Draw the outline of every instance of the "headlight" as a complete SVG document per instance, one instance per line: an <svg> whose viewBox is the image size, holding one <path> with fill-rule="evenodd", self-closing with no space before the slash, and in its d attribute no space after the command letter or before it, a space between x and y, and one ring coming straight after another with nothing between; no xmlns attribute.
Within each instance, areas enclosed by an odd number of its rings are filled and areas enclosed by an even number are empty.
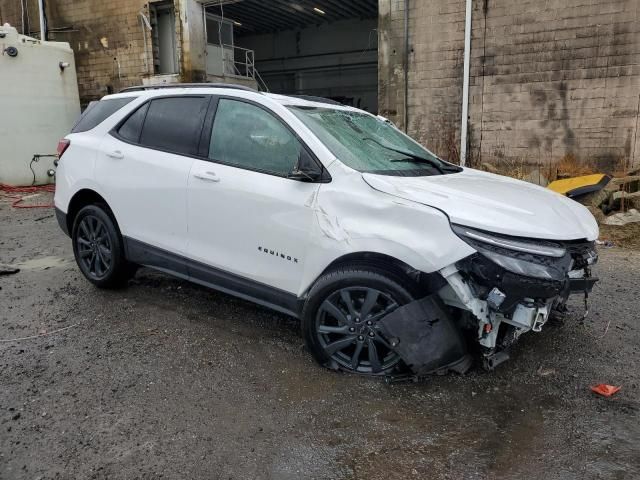
<svg viewBox="0 0 640 480"><path fill-rule="evenodd" d="M495 235L461 226L453 225L452 227L455 233L459 235L475 241L506 249L538 255L560 258L566 254L566 249L559 247L524 241Z"/></svg>
<svg viewBox="0 0 640 480"><path fill-rule="evenodd" d="M548 280L564 280L571 264L571 257L565 248L552 242L523 240L517 238L489 233L457 225L452 225L453 231L464 241L473 247L481 254L507 271L520 275Z"/></svg>

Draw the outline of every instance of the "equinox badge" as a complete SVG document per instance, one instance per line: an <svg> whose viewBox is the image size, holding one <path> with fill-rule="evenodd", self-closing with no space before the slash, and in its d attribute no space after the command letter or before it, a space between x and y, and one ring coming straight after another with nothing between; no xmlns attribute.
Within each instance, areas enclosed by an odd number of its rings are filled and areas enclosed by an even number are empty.
<svg viewBox="0 0 640 480"><path fill-rule="evenodd" d="M298 259L280 252L272 250L260 246L259 245L258 250L267 254L269 254L294 263L298 263Z"/></svg>

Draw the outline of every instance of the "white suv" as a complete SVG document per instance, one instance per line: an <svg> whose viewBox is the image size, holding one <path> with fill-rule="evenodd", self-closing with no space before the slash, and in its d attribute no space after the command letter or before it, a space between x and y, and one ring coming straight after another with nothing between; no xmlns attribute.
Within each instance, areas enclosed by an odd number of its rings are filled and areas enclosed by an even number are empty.
<svg viewBox="0 0 640 480"><path fill-rule="evenodd" d="M503 352L523 331L539 331L554 310L562 309L570 292L588 292L596 280L590 273L598 227L588 210L570 199L535 185L445 162L380 117L324 99L275 95L230 85L202 84L169 87L135 87L93 103L58 147L59 157L55 203L59 225L72 239L75 256L81 272L98 287L122 286L140 264L225 292L300 318L307 347L321 365L350 372L390 375L409 369L416 375L449 370L465 371L470 363L466 339L477 345L489 369L508 356Z"/></svg>

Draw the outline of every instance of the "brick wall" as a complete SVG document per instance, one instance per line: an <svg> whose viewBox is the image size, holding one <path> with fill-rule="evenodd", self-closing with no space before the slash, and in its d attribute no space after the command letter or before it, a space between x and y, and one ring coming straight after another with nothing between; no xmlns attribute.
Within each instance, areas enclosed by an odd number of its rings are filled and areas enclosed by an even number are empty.
<svg viewBox="0 0 640 480"><path fill-rule="evenodd" d="M46 1L49 33L49 40L68 41L74 51L82 104L129 86L140 84L153 73L152 43L149 30L142 27L139 11L149 16L148 3L144 0L113 0L102 2L91 0L50 0ZM204 67L204 47L196 42L195 38L201 36L204 42L201 11L194 0L176 0L176 42L180 66L180 81L201 81L205 80ZM22 32L22 14L19 0L0 0L0 23L9 22ZM39 22L37 0L28 0L26 4L31 22L25 21L25 33L39 36Z"/></svg>
<svg viewBox="0 0 640 480"><path fill-rule="evenodd" d="M474 0L473 18L470 105L470 159L488 162L522 162L545 165L570 156L601 169L614 169L621 163L640 163L638 116L640 105L640 0L549 0L545 2L522 0ZM428 0L409 0L409 132L442 156L453 158L457 156L461 107L465 0L438 1ZM380 0L380 105L390 117L402 124L404 87L402 55L404 51L404 0Z"/></svg>

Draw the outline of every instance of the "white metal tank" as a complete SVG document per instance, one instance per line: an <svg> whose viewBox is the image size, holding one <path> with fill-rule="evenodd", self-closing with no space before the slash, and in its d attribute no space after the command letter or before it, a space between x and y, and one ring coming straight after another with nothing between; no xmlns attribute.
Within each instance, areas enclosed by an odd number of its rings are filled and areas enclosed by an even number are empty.
<svg viewBox="0 0 640 480"><path fill-rule="evenodd" d="M67 135L79 116L80 110L77 79L73 52L68 43L58 42L45 42L19 34L15 28L6 24L0 27L0 183L19 186L50 183L55 179L46 172L55 170L53 157L42 157L32 162L34 155L55 155L58 140Z"/></svg>

